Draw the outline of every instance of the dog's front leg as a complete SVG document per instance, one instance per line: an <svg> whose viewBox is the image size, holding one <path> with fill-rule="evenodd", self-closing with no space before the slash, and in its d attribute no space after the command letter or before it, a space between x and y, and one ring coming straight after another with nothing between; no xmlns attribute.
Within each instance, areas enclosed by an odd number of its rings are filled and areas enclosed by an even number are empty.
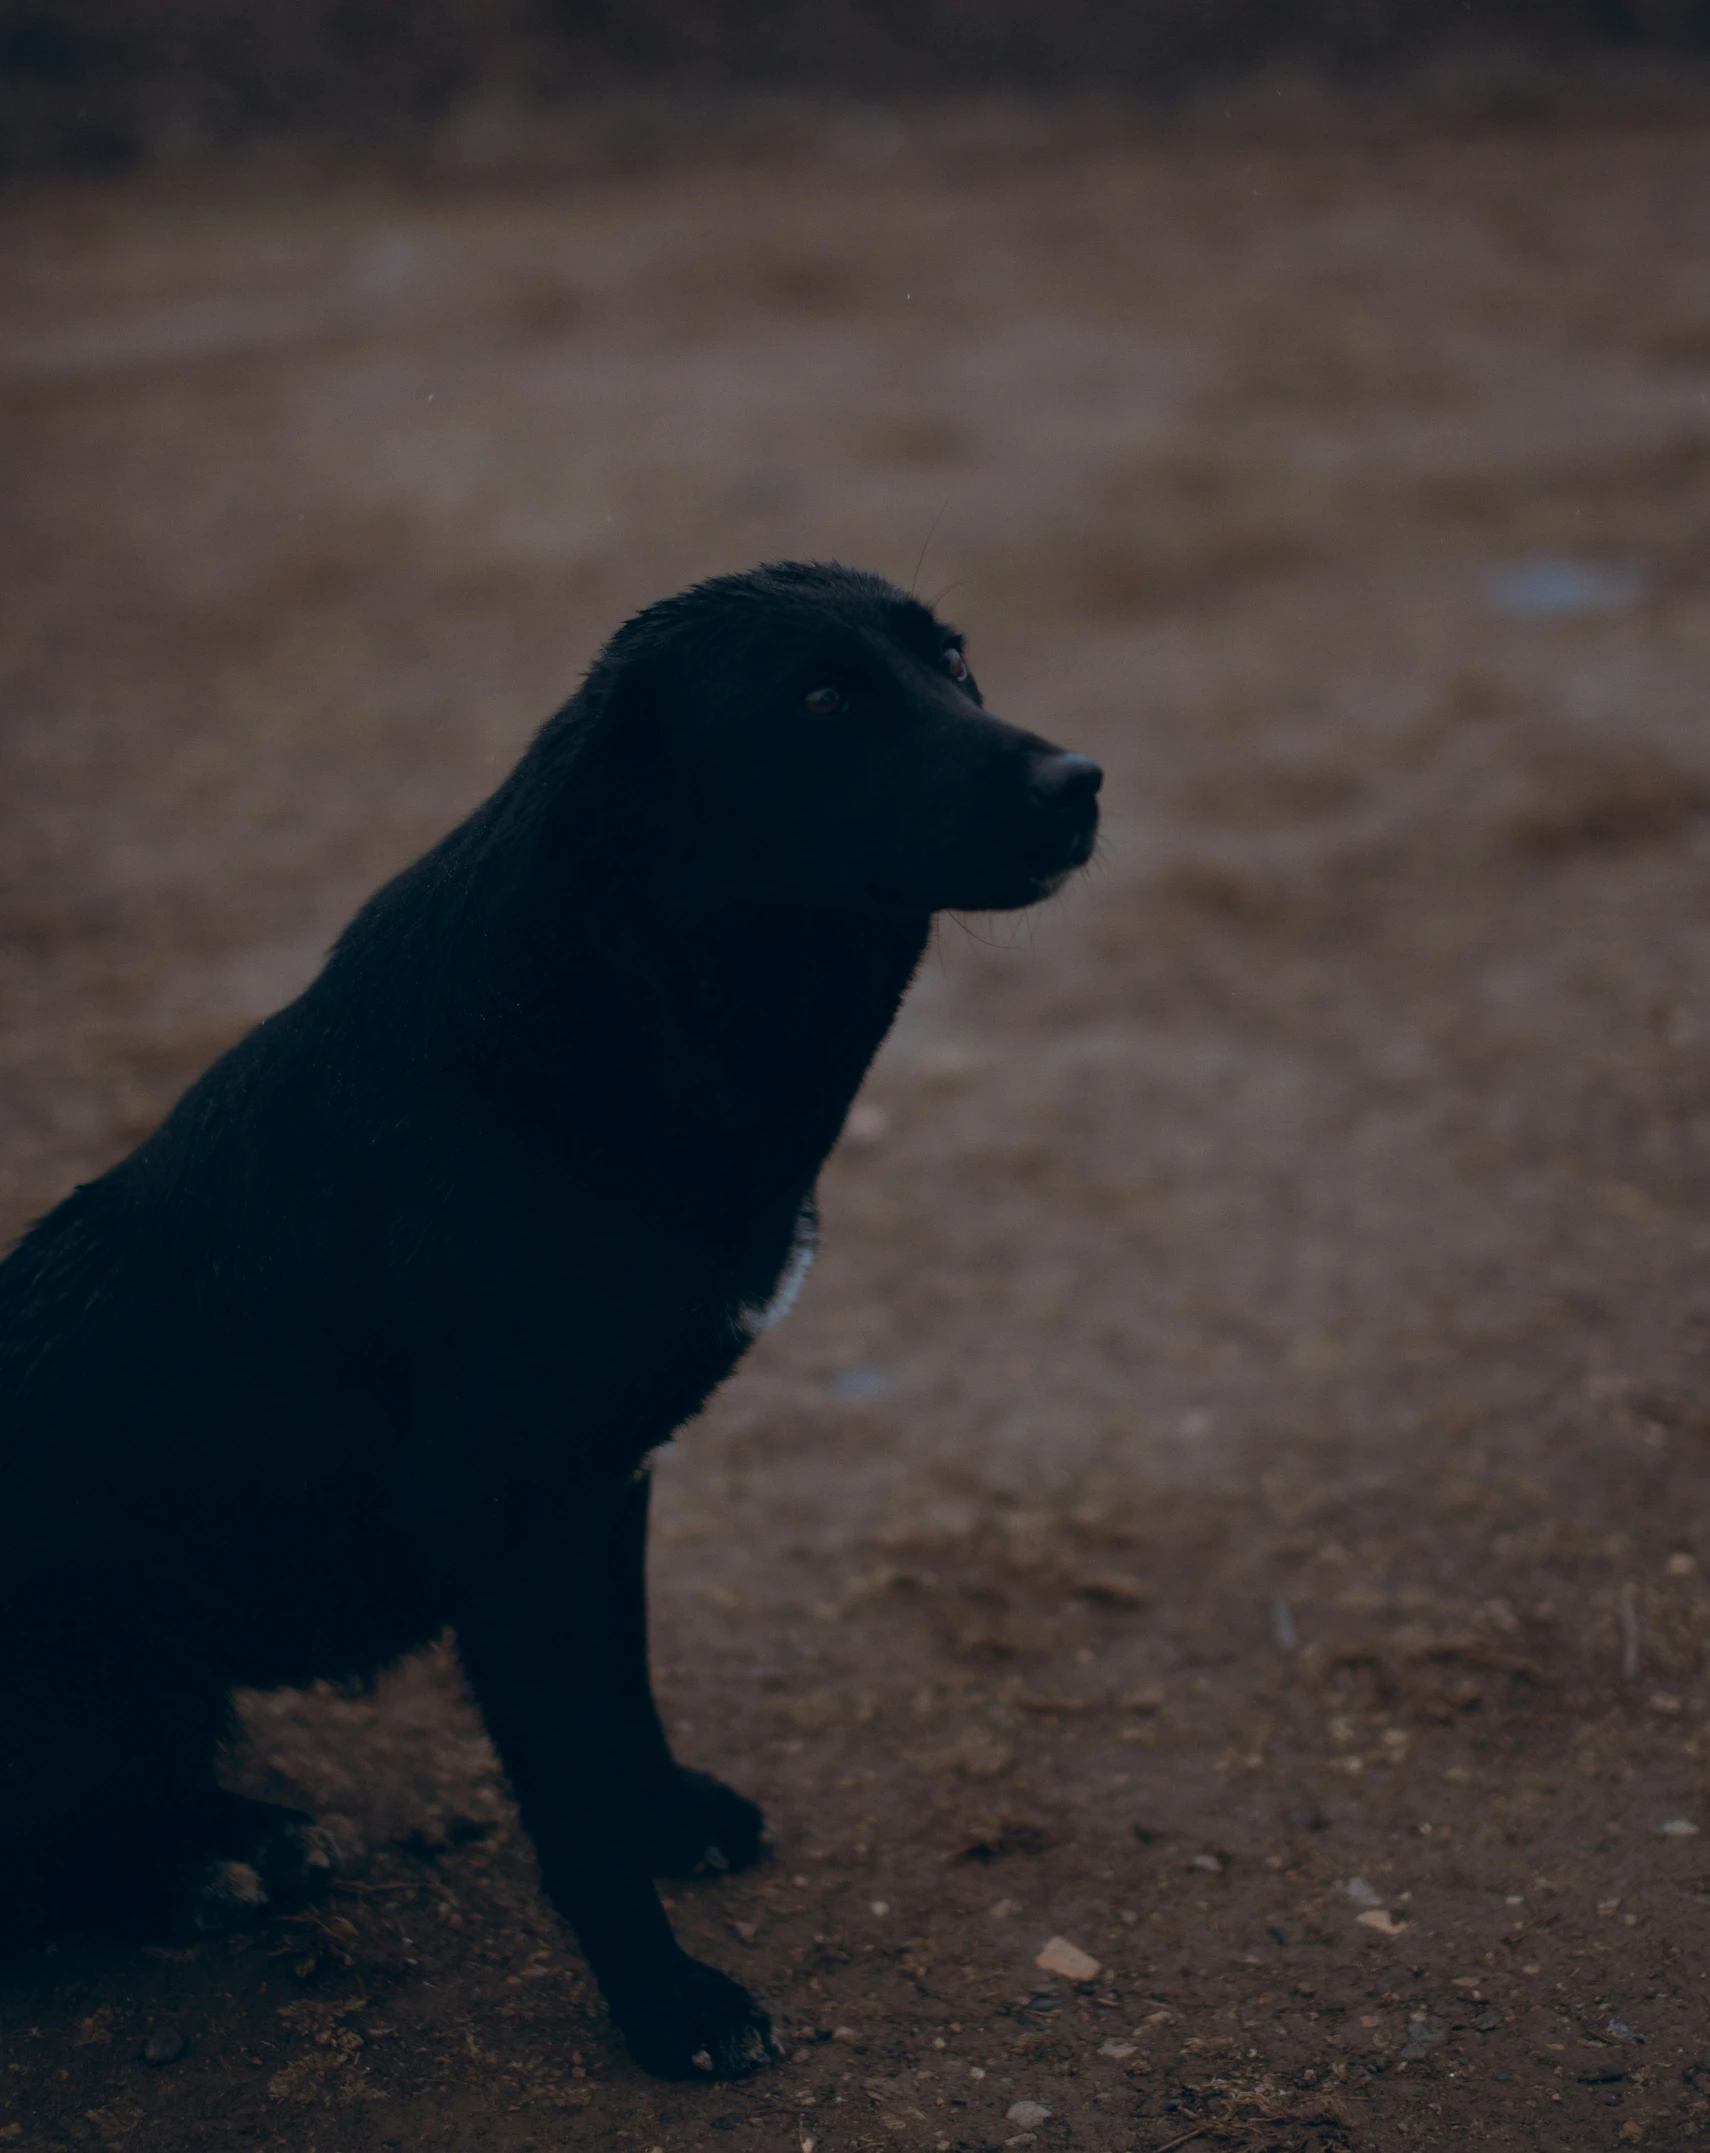
<svg viewBox="0 0 1710 2153"><path fill-rule="evenodd" d="M651 1477L643 1471L626 1484L613 1505L607 1544L608 1605L619 1710L632 1731L633 1748L645 1777L642 1810L646 1857L653 1874L679 1876L743 1869L761 1859L765 1821L758 1806L714 1777L676 1763L660 1721L651 1686L646 1595L646 1555Z"/></svg>
<svg viewBox="0 0 1710 2153"><path fill-rule="evenodd" d="M736 1982L687 1956L676 1943L655 1891L647 1826L648 1758L638 1750L634 1718L624 1710L622 1657L612 1631L608 1565L613 1508L610 1499L590 1504L575 1525L537 1519L503 1535L503 1560L487 1559L462 1579L455 1616L465 1665L535 1847L547 1896L572 1926L638 2062L656 2074L674 2077L743 2075L765 2061L772 2048L768 2017Z"/></svg>

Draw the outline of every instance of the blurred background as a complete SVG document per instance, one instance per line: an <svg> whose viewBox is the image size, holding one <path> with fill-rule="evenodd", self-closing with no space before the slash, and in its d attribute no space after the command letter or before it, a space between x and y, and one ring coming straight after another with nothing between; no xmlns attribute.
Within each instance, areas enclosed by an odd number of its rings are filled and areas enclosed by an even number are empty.
<svg viewBox="0 0 1710 2153"><path fill-rule="evenodd" d="M881 98L1110 91L1166 106L1267 67L1291 65L1351 78L1401 75L1454 58L1484 70L1501 60L1520 76L1571 55L1701 54L1710 48L1710 11L1701 0L1470 0L1451 10L1424 0L1081 0L1047 7L1038 0L929 0L909 8L888 0L633 0L303 0L267 10L244 0L6 0L0 11L0 126L9 168L116 164L281 135L410 142L461 114L465 133L489 145L534 120L549 135L570 103L627 91L675 98L765 92Z"/></svg>
<svg viewBox="0 0 1710 2153"><path fill-rule="evenodd" d="M685 1752L767 1798L781 1860L757 1879L680 1892L685 1938L765 1991L800 2055L747 2091L666 2097L628 2072L563 1940L541 1916L492 1762L441 1652L361 1697L252 1698L245 1784L337 1815L359 1865L346 1896L243 1956L141 1961L90 1942L0 1988L23 2062L0 2107L24 2143L353 2145L665 2145L748 2122L795 2150L810 2100L825 2144L995 2145L1034 2098L1065 2145L1400 2148L1476 2127L1490 2147L1689 2143L1705 2112L1701 1830L1710 1830L1705 1513L1710 1226L1710 10L1680 2L959 5L73 4L0 6L0 1234L124 1152L219 1048L298 989L356 903L482 796L627 612L696 577L778 556L833 556L886 570L962 625L992 706L1107 765L1105 841L1093 873L1029 918L946 923L826 1178L827 1249L805 1296L661 1473L660 1682ZM1104 1962L1084 1992L1035 1969L1053 1933ZM133 2041L167 2017L189 2034L183 2065L146 2072Z"/></svg>
<svg viewBox="0 0 1710 2153"><path fill-rule="evenodd" d="M567 105L624 92L674 98L764 93L877 98L1114 92L1164 106L1279 65L1352 79L1402 76L1449 61L1483 70L1504 62L1518 79L1570 57L1703 54L1710 46L1710 11L1701 0L1468 0L1451 9L1423 0L1074 0L1048 7L1039 0L928 0L909 8L890 0L359 0L301 0L269 10L245 0L6 0L0 11L0 129L8 168L122 164L281 135L415 143L453 118L486 146L535 120L549 136Z"/></svg>

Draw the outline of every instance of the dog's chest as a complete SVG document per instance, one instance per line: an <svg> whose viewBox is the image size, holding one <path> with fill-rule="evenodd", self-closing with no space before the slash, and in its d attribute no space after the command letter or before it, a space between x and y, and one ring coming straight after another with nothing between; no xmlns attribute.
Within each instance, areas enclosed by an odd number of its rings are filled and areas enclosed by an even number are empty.
<svg viewBox="0 0 1710 2153"><path fill-rule="evenodd" d="M735 1328L750 1341L776 1326L792 1310L816 1255L819 1237L819 1224L816 1206L810 1201L799 1209L785 1257L773 1280L767 1297L739 1300L734 1313Z"/></svg>

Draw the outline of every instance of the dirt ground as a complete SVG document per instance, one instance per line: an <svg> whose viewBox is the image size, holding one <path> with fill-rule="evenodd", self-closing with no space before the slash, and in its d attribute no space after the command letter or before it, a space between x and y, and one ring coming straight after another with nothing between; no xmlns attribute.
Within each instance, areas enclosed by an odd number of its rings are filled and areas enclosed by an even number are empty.
<svg viewBox="0 0 1710 2153"><path fill-rule="evenodd" d="M671 1888L681 1935L769 2000L788 2059L740 2087L661 2087L630 2066L533 1876L448 1646L387 1676L376 1693L254 1697L233 1782L312 1804L345 1836L349 1876L303 1917L195 1949L66 1934L0 1965L0 2145L348 2150L1076 2149L1682 2148L1710 2138L1710 924L1710 118L1436 121L1355 109L1177 125L957 105L927 113L810 115L693 153L654 135L533 179L462 162L396 177L260 164L0 198L4 780L0 782L0 1227L7 1233L128 1147L217 1048L294 991L355 902L479 797L625 612L697 575L777 555L839 555L945 594L995 706L1106 762L1108 823L1096 870L1029 919L947 923L825 1180L826 1250L805 1296L663 1466L655 1584L661 1692L684 1754L766 1801L777 1855L753 1877ZM1036 1966L1053 1937L1101 1962L1083 1982Z"/></svg>

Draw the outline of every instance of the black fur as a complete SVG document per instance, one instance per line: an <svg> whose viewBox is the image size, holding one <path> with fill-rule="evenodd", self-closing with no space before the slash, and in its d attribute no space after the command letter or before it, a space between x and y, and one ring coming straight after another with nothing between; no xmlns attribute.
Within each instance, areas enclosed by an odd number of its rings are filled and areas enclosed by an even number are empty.
<svg viewBox="0 0 1710 2153"><path fill-rule="evenodd" d="M0 1269L0 1883L15 1902L113 1901L301 1866L305 1822L222 1795L213 1774L232 1687L363 1676L451 1624L557 1908L571 1922L638 2059L661 2074L740 2073L765 2057L769 2022L740 1987L679 1951L653 1889L654 1873L758 1858L760 1811L672 1758L649 1692L643 1591L648 1459L735 1365L811 1217L815 1176L918 962L934 910L1018 907L1049 893L1092 849L1097 769L985 714L952 630L882 579L833 566L778 565L704 584L632 619L491 799L362 909L307 992L221 1058L137 1151L40 1222Z"/></svg>

